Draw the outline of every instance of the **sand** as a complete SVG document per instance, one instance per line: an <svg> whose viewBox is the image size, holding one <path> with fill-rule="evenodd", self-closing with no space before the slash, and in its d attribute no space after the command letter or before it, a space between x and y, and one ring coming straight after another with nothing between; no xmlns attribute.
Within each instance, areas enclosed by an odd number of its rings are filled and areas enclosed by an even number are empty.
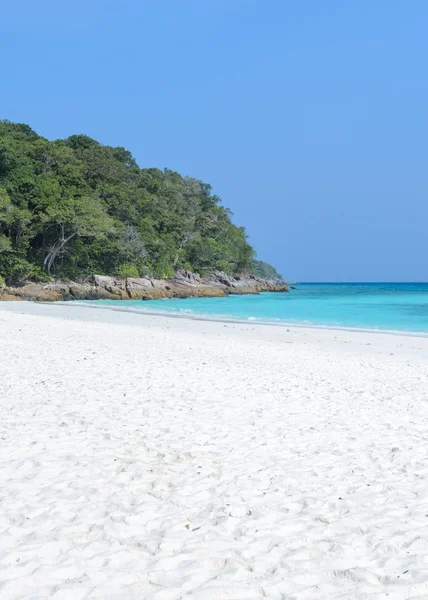
<svg viewBox="0 0 428 600"><path fill-rule="evenodd" d="M0 305L0 600L179 599L209 600L232 599L428 599L428 339L396 335L215 323L66 306L17 303Z"/></svg>

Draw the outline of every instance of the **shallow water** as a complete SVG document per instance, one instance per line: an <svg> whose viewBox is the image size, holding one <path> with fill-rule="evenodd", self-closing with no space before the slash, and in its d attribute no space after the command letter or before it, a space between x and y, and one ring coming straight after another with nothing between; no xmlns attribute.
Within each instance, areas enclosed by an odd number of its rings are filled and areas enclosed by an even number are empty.
<svg viewBox="0 0 428 600"><path fill-rule="evenodd" d="M132 311L175 313L188 316L279 323L297 325L387 330L428 333L428 283L305 283L296 285L290 293L266 293L248 296L231 296L224 298L207 298L171 299L144 301L118 301L102 300L87 302L85 304L116 307Z"/></svg>

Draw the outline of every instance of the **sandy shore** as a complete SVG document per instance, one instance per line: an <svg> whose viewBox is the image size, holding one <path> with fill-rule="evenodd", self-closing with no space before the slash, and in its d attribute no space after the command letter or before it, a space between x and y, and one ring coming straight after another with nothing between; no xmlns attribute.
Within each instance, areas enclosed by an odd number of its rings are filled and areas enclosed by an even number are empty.
<svg viewBox="0 0 428 600"><path fill-rule="evenodd" d="M156 599L161 600L345 599L403 599L428 598L428 338L193 321L77 307L15 303L0 305L0 594L2 600Z"/></svg>

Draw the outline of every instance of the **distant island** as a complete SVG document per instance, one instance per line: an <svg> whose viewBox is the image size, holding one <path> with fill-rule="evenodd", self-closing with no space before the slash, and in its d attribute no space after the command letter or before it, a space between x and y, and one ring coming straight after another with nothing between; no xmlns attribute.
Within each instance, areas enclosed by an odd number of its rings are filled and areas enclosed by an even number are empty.
<svg viewBox="0 0 428 600"><path fill-rule="evenodd" d="M236 283L249 279L252 288L263 288L262 279L275 280L280 288L282 277L272 266L256 259L254 250L248 242L245 229L231 222L231 213L212 192L209 184L168 169L140 168L130 152L124 148L103 145L85 135L73 135L64 140L50 141L40 136L27 125L3 120L0 124L0 288L18 287L29 282L46 284L46 290L54 281L71 282L85 282L97 275L108 276L118 281L143 278L150 280L183 281L189 284L216 282L227 288Z"/></svg>

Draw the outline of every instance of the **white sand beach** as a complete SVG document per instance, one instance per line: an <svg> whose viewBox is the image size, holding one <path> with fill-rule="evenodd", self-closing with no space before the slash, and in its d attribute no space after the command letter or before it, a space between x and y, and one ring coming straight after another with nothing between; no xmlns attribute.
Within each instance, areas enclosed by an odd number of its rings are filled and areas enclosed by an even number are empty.
<svg viewBox="0 0 428 600"><path fill-rule="evenodd" d="M0 304L0 600L104 600L337 599L428 599L428 339L408 336L197 321L64 305Z"/></svg>

